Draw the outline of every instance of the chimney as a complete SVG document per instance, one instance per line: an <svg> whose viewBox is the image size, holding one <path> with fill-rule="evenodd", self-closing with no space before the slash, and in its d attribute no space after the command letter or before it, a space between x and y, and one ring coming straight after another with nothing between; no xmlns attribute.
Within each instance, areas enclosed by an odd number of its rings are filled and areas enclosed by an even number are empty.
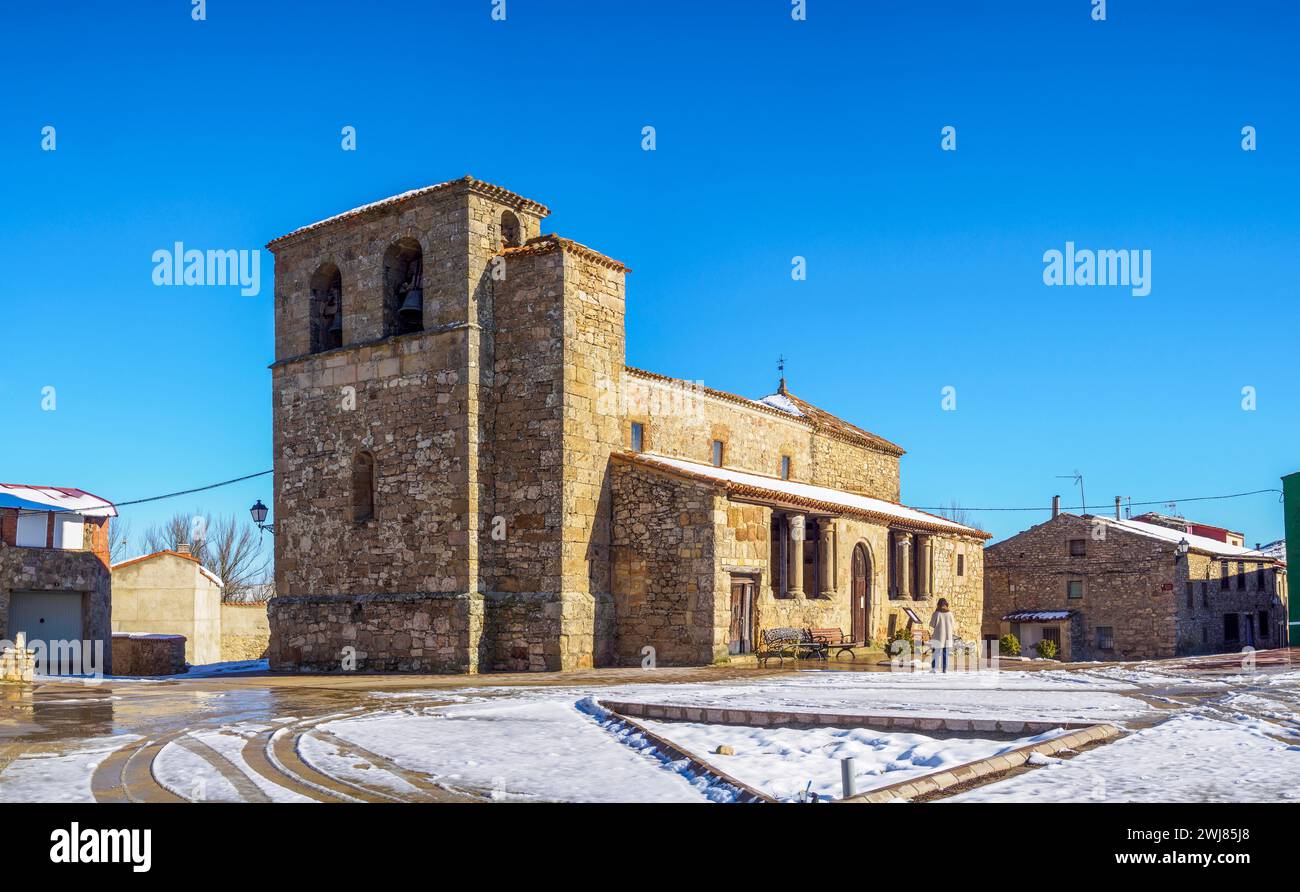
<svg viewBox="0 0 1300 892"><path fill-rule="evenodd" d="M1055 495L1052 499L1052 519L1058 517L1060 513L1060 495Z"/></svg>
<svg viewBox="0 0 1300 892"><path fill-rule="evenodd" d="M1115 520L1122 520L1121 507L1122 497L1116 496L1114 501L1115 503Z"/></svg>
<svg viewBox="0 0 1300 892"><path fill-rule="evenodd" d="M176 553L188 555L191 554L191 547L189 543L178 543L175 549Z"/></svg>

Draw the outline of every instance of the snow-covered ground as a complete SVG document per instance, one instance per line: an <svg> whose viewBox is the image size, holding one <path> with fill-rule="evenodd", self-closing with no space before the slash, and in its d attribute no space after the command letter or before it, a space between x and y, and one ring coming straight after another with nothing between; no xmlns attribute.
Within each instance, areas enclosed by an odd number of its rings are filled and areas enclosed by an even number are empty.
<svg viewBox="0 0 1300 892"><path fill-rule="evenodd" d="M1047 760L1044 767L949 798L954 802L1172 802L1299 801L1300 792L1294 788L1293 779L1300 770L1300 745L1284 743L1272 735L1290 736L1284 730L1257 720L1226 721L1194 712L1177 715L1165 722L1067 760Z"/></svg>
<svg viewBox="0 0 1300 892"><path fill-rule="evenodd" d="M660 753L652 740L601 710L598 700L879 716L901 715L1065 722L1113 722L1131 734L1068 759L1034 759L1035 769L964 793L954 799L1005 801L1206 801L1283 799L1286 778L1300 766L1300 671L1281 666L1268 671L1213 675L1168 662L1132 666L1103 665L1035 672L963 673L812 671L710 682L662 683L652 671L614 686L472 686L389 691L351 690L327 701L295 699L296 686L190 690L126 684L90 704L96 710L110 703L116 734L23 747L21 735L0 749L0 801L92 801L91 776L110 751L192 725L187 735L169 736L149 766L156 783L182 797L207 801L305 802L312 786L286 769L276 784L275 752L257 753L257 770L245 758L245 747L276 727L277 741L292 733L297 758L340 783L400 798L427 798L428 784L495 799L660 802L727 802L738 792ZM855 757L860 791L950 768L1029 742L959 738L853 728L758 728L648 721L649 729L752 787L784 800L806 791L838 796L841 758ZM133 714L163 696L182 704L172 727L152 711L150 730L134 735ZM70 728L81 702L76 696L55 696L40 703ZM201 669L194 677L211 678L256 666ZM715 755L719 744L731 747L735 755Z"/></svg>
<svg viewBox="0 0 1300 892"><path fill-rule="evenodd" d="M858 792L915 778L1056 736L1061 730L1010 742L978 739L938 739L920 734L837 728L758 728L673 722L641 721L649 730L702 758L721 771L777 799L789 802L810 791L823 799L841 797L841 759L854 757L856 785ZM732 747L733 755L720 755L715 752L720 745Z"/></svg>
<svg viewBox="0 0 1300 892"><path fill-rule="evenodd" d="M1044 672L956 673L952 674L815 671L745 682L659 685L636 685L600 690L601 699L677 705L808 711L886 716L907 715L995 718L1017 721L1050 721L1097 722L1135 718L1152 709L1146 702L1129 695L1138 692L1138 685L1126 681L1059 670Z"/></svg>
<svg viewBox="0 0 1300 892"><path fill-rule="evenodd" d="M136 735L114 735L80 741L76 749L63 754L31 753L11 762L0 775L0 802L57 802L70 803L95 801L92 791L91 780L95 770L114 750L140 738Z"/></svg>
<svg viewBox="0 0 1300 892"><path fill-rule="evenodd" d="M500 699L423 711L385 712L323 724L321 729L423 774L448 787L490 792L497 799L553 800L601 802L705 802L702 790L677 771L623 743L601 727L599 719L580 710L571 697L555 698Z"/></svg>

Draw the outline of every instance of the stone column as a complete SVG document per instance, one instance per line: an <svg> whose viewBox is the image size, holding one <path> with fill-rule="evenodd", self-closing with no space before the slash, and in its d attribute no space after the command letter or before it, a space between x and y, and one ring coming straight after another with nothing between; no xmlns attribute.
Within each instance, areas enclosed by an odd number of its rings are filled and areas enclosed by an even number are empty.
<svg viewBox="0 0 1300 892"><path fill-rule="evenodd" d="M910 559L912 544L912 537L910 533L900 532L897 536L897 554L896 561L898 598L908 598L912 596L912 568Z"/></svg>
<svg viewBox="0 0 1300 892"><path fill-rule="evenodd" d="M833 598L836 592L834 556L834 521L829 518L824 518L819 521L819 549L818 553L819 561L820 593L821 597L829 599Z"/></svg>
<svg viewBox="0 0 1300 892"><path fill-rule="evenodd" d="M788 519L789 529L789 549L788 596L796 598L804 598L803 585L804 547L805 533L805 517L801 515L790 515Z"/></svg>
<svg viewBox="0 0 1300 892"><path fill-rule="evenodd" d="M933 588L932 577L932 536L917 536L918 586L918 597L927 598L931 596Z"/></svg>

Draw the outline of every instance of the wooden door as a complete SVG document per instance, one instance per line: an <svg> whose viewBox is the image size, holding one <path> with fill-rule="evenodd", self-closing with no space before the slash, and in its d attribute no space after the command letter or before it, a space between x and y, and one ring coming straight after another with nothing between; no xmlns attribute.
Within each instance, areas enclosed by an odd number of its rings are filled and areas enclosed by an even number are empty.
<svg viewBox="0 0 1300 892"><path fill-rule="evenodd" d="M728 641L728 653L733 654L743 654L752 652L753 646L754 608L754 600L756 585L752 579L734 578L731 585L731 616Z"/></svg>
<svg viewBox="0 0 1300 892"><path fill-rule="evenodd" d="M866 641L869 632L868 623L870 570L868 556L864 546L860 544L854 549L852 564L851 608L852 640L859 642Z"/></svg>

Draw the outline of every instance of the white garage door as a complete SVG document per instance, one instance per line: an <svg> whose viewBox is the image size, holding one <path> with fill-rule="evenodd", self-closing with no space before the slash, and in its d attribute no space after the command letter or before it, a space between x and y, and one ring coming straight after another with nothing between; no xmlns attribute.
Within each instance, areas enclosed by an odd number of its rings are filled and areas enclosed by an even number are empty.
<svg viewBox="0 0 1300 892"><path fill-rule="evenodd" d="M53 642L82 640L81 592L16 592L11 596L8 636L13 641L19 632L25 632L29 648L37 641L45 643L44 654L49 656L51 665L38 668L49 674L66 674L76 669L65 659L57 659L61 650Z"/></svg>

